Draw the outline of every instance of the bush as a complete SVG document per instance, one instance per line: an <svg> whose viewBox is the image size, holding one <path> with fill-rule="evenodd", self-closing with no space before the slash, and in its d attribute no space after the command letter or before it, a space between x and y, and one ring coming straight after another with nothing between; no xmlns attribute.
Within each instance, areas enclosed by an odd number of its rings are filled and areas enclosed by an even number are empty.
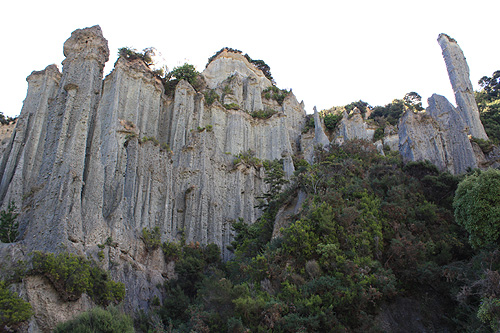
<svg viewBox="0 0 500 333"><path fill-rule="evenodd" d="M15 241L18 235L18 228L19 224L16 220L18 214L13 212L17 209L15 205L12 201L8 206L7 211L4 210L0 211L0 241L4 243L11 243Z"/></svg>
<svg viewBox="0 0 500 333"><path fill-rule="evenodd" d="M229 110L234 109L232 110L236 110L240 109L239 105L235 103L232 103L228 104L224 104L224 107Z"/></svg>
<svg viewBox="0 0 500 333"><path fill-rule="evenodd" d="M62 299L66 301L73 301L79 299L82 293L86 292L97 304L106 306L112 303L117 304L122 301L125 295L125 287L123 283L114 281L110 279L108 273L94 265L83 257L64 252L56 256L52 253L44 253L37 251L33 253L33 268L30 274L40 274L48 278Z"/></svg>
<svg viewBox="0 0 500 333"><path fill-rule="evenodd" d="M284 89L280 89L274 85L267 88L262 91L262 97L269 100L272 99L277 101L279 105L282 105L284 100L290 93L291 92Z"/></svg>
<svg viewBox="0 0 500 333"><path fill-rule="evenodd" d="M160 247L161 244L160 229L157 225L151 230L144 228L142 230L142 237L141 237L145 244L148 251L152 251L155 250Z"/></svg>
<svg viewBox="0 0 500 333"><path fill-rule="evenodd" d="M9 332L16 329L19 324L27 320L31 317L33 313L31 305L9 290L7 285L4 281L0 280L0 331L4 331Z"/></svg>
<svg viewBox="0 0 500 333"><path fill-rule="evenodd" d="M89 311L83 313L73 319L63 323L58 324L54 331L55 333L72 332L80 333L95 332L109 333L128 332L135 332L132 318L122 313L114 307L110 307L107 309L96 307Z"/></svg>
<svg viewBox="0 0 500 333"><path fill-rule="evenodd" d="M197 79L200 74L195 68L193 65L185 63L184 65L177 67L174 68L170 74L172 78L174 78L180 81L184 79L188 82L194 87L197 83Z"/></svg>
<svg viewBox="0 0 500 333"><path fill-rule="evenodd" d="M333 132L336 128L339 122L342 120L343 116L340 112L340 114L335 114L329 113L331 114L326 114L324 117L324 123L326 128L331 132Z"/></svg>
<svg viewBox="0 0 500 333"><path fill-rule="evenodd" d="M212 89L209 90L204 93L205 99L206 104L210 106L211 105L217 100L218 101L220 100L220 96Z"/></svg>
<svg viewBox="0 0 500 333"><path fill-rule="evenodd" d="M457 223L463 226L469 232L469 241L474 248L480 248L494 245L498 246L500 242L500 170L490 169L481 173L479 170L468 176L458 185L453 204L456 219Z"/></svg>
<svg viewBox="0 0 500 333"><path fill-rule="evenodd" d="M267 119L271 117L275 114L277 113L277 111L269 109L264 109L266 110L259 110L251 112L250 115L255 118L262 119Z"/></svg>

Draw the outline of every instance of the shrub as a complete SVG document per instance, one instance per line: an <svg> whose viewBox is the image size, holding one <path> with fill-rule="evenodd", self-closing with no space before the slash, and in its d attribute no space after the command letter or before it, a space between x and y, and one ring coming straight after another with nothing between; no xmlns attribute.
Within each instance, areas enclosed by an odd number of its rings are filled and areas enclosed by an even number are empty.
<svg viewBox="0 0 500 333"><path fill-rule="evenodd" d="M380 127L376 129L374 133L373 140L371 141L376 142L384 138L384 132L385 128L384 127Z"/></svg>
<svg viewBox="0 0 500 333"><path fill-rule="evenodd" d="M210 89L209 91L204 92L205 100L206 104L210 106L211 105L217 100L218 101L220 100L220 96L216 93L214 89Z"/></svg>
<svg viewBox="0 0 500 333"><path fill-rule="evenodd" d="M341 113L337 114L335 114L329 113L331 114L326 114L324 117L324 123L326 128L331 132L333 132L336 128L340 121L342 120L343 116Z"/></svg>
<svg viewBox="0 0 500 333"><path fill-rule="evenodd" d="M132 318L122 313L115 307L110 307L107 309L96 307L89 311L83 313L71 320L57 325L54 331L55 333L72 332L101 332L105 333L126 332L135 332Z"/></svg>
<svg viewBox="0 0 500 333"><path fill-rule="evenodd" d="M270 109L266 109L264 110L260 110L252 111L250 114L252 117L260 119L267 119L271 117L275 114L277 113L277 111Z"/></svg>
<svg viewBox="0 0 500 333"><path fill-rule="evenodd" d="M27 320L31 317L33 313L31 305L9 290L7 284L2 280L0 280L0 331L4 331L9 332L16 329L19 324Z"/></svg>
<svg viewBox="0 0 500 333"><path fill-rule="evenodd" d="M142 230L142 239L145 244L148 251L152 251L155 250L160 247L161 244L160 229L157 225L151 230L144 228Z"/></svg>
<svg viewBox="0 0 500 333"><path fill-rule="evenodd" d="M15 241L18 235L18 228L19 224L16 220L18 214L13 212L17 209L13 201L8 206L7 211L4 210L0 211L0 241L4 243L11 243Z"/></svg>
<svg viewBox="0 0 500 333"><path fill-rule="evenodd" d="M500 241L500 170L490 169L483 172L478 171L466 177L458 186L453 204L456 219L457 223L463 226L469 232L469 241L474 248L487 247L493 245L498 245Z"/></svg>
<svg viewBox="0 0 500 333"><path fill-rule="evenodd" d="M255 152L249 149L248 151L241 153L240 153L236 155L234 160L233 161L233 165L236 165L240 163L243 163L249 166L254 166L252 167L259 168L263 166L262 162L259 158L255 157Z"/></svg>
<svg viewBox="0 0 500 333"><path fill-rule="evenodd" d="M277 101L279 105L282 105L284 100L290 93L291 92L284 89L280 89L274 85L267 88L262 91L262 97L269 100L272 99Z"/></svg>
<svg viewBox="0 0 500 333"><path fill-rule="evenodd" d="M229 104L224 104L224 107L229 110L232 109L236 110L240 109L239 105L235 103L231 103Z"/></svg>
<svg viewBox="0 0 500 333"><path fill-rule="evenodd" d="M73 301L79 299L82 293L87 292L95 303L106 306L111 303L117 304L122 301L125 295L125 288L123 283L111 280L107 272L93 265L83 257L64 252L56 256L52 253L44 253L37 251L33 253L33 268L30 274L40 274L48 278L57 291L61 298L66 301Z"/></svg>
<svg viewBox="0 0 500 333"><path fill-rule="evenodd" d="M184 65L177 67L174 68L170 74L172 78L174 78L178 80L183 80L183 79L187 81L193 86L197 84L197 79L200 73L197 71L193 65L185 63Z"/></svg>
<svg viewBox="0 0 500 333"><path fill-rule="evenodd" d="M470 142L474 142L479 146L483 153L487 154L493 150L494 146L493 142L484 139L472 137Z"/></svg>

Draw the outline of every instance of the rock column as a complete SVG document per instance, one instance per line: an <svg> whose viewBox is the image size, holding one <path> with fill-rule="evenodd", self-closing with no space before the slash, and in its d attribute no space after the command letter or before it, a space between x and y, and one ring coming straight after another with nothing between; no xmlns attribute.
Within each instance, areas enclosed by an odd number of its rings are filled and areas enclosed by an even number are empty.
<svg viewBox="0 0 500 333"><path fill-rule="evenodd" d="M469 67L468 66L462 50L454 39L445 34L440 34L438 38L438 43L440 44L451 84L454 91L456 102L461 116L469 128L469 134L474 137L487 140L488 138L485 132L482 124L480 120L478 108L474 97L472 85L470 79Z"/></svg>
<svg viewBox="0 0 500 333"><path fill-rule="evenodd" d="M26 217L28 226L26 237L43 240L43 247L54 249L52 242L64 243L68 240L78 244L82 238L81 194L85 183L87 158L93 131L93 124L102 89L103 67L109 56L108 45L99 26L89 28L76 30L64 44L64 54L66 58L63 62L63 71L58 91L53 102L49 107L46 135L41 167L37 178L36 193L33 193L33 205L36 205ZM33 240L32 245L36 246L38 242Z"/></svg>

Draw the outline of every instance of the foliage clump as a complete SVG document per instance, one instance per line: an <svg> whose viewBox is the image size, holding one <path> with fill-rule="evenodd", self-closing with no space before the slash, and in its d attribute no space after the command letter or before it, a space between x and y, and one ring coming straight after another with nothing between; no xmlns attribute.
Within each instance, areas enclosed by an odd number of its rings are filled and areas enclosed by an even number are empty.
<svg viewBox="0 0 500 333"><path fill-rule="evenodd" d="M16 331L19 325L30 318L33 314L31 305L11 291L10 291L6 282L0 279L0 331L10 332L12 331Z"/></svg>
<svg viewBox="0 0 500 333"><path fill-rule="evenodd" d="M250 115L255 118L262 119L267 119L271 117L275 114L279 112L276 111L271 109L266 109L262 110L257 110L250 112Z"/></svg>
<svg viewBox="0 0 500 333"><path fill-rule="evenodd" d="M53 332L57 333L70 332L94 332L111 333L120 332L131 333L135 332L132 318L122 313L116 308L111 306L106 309L96 307L79 315L75 318L57 325Z"/></svg>
<svg viewBox="0 0 500 333"><path fill-rule="evenodd" d="M249 149L245 152L240 153L236 155L234 160L233 161L233 165L237 166L235 165L242 163L248 165L246 166L251 166L255 168L259 168L263 166L262 162L259 158L255 157L255 152Z"/></svg>
<svg viewBox="0 0 500 333"><path fill-rule="evenodd" d="M148 251L153 251L157 249L161 246L161 241L160 228L156 225L153 229L143 228L141 237Z"/></svg>
<svg viewBox="0 0 500 333"><path fill-rule="evenodd" d="M485 76L479 80L479 84L483 89L479 92L475 92L475 96L479 111L480 111L480 118L486 132L491 142L492 143L496 144L500 143L500 71L495 71L490 78Z"/></svg>
<svg viewBox="0 0 500 333"><path fill-rule="evenodd" d="M500 170L490 169L483 172L477 171L467 176L458 186L453 204L455 211L455 215L457 222L465 228L470 235L469 240L471 244L474 248L481 248L494 245L496 246L500 245Z"/></svg>
<svg viewBox="0 0 500 333"><path fill-rule="evenodd" d="M262 97L268 100L273 100L277 101L280 106L283 105L284 100L290 93L290 91L285 89L280 89L277 87L273 85L268 87L262 91Z"/></svg>
<svg viewBox="0 0 500 333"><path fill-rule="evenodd" d="M205 92L204 91L205 101L208 106L210 106L216 101L220 101L220 97L216 92L214 89L211 89Z"/></svg>
<svg viewBox="0 0 500 333"><path fill-rule="evenodd" d="M184 79L188 82L194 87L197 83L198 77L200 74L193 65L186 63L184 65L176 67L172 70L170 74L172 78L179 81Z"/></svg>
<svg viewBox="0 0 500 333"><path fill-rule="evenodd" d="M56 255L52 253L44 253L37 251L33 253L33 268L30 274L45 276L52 284L62 299L66 301L73 301L79 299L84 292L88 294L94 302L100 305L106 306L110 304L117 304L122 301L125 295L125 287L123 283L114 281L110 278L108 273L86 259L84 257L65 252Z"/></svg>
<svg viewBox="0 0 500 333"><path fill-rule="evenodd" d="M10 202L6 210L0 211L0 242L7 243L11 243L15 241L19 234L18 230L19 224L16 219L19 214L15 213L16 209L14 202Z"/></svg>

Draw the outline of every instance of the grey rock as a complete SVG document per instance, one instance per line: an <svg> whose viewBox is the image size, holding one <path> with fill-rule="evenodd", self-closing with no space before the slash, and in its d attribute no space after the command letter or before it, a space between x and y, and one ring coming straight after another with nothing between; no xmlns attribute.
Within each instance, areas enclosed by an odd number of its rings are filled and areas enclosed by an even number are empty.
<svg viewBox="0 0 500 333"><path fill-rule="evenodd" d="M445 61L449 77L454 93L459 112L468 127L469 134L474 137L487 140L488 138L485 132L482 124L480 120L478 108L474 96L472 84L470 80L470 75L469 68L464 55L456 40L445 34L440 34L438 38L438 42L442 50L443 57Z"/></svg>
<svg viewBox="0 0 500 333"><path fill-rule="evenodd" d="M351 111L351 115L344 111L342 119L336 131L335 140L338 143L342 143L349 140L358 139L372 140L374 135L375 129L369 127L363 118L362 114L358 108L353 108L355 109Z"/></svg>
<svg viewBox="0 0 500 333"><path fill-rule="evenodd" d="M411 110L407 110L401 119L399 125L399 150L405 162L414 161L428 160L434 164L442 171L446 170L454 174L465 173L468 168L477 168L477 162L467 132L467 128L458 111L442 96L434 95L428 99L429 106L425 112L420 112L416 113Z"/></svg>

